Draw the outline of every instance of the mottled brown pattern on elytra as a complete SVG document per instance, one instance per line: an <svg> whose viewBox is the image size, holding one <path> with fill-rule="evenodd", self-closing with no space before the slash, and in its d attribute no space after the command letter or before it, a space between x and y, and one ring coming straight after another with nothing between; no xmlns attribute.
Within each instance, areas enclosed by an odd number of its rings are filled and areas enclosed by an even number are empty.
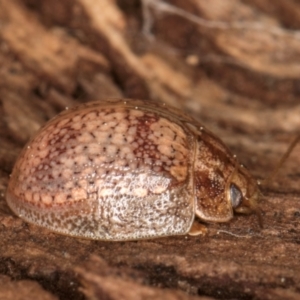
<svg viewBox="0 0 300 300"><path fill-rule="evenodd" d="M113 107L92 107L83 109L81 113L72 111L54 119L30 143L28 148L23 151L13 173L8 193L11 208L28 220L45 226L59 232L98 238L120 240L170 234L180 234L188 231L194 217L191 167L193 156L189 145L194 142L193 138L180 122L176 124L158 113L124 105ZM88 210L87 216L78 207L82 202ZM21 199L20 203L31 209L22 209L22 205L16 206L17 198ZM24 173L19 170L28 170Z"/></svg>

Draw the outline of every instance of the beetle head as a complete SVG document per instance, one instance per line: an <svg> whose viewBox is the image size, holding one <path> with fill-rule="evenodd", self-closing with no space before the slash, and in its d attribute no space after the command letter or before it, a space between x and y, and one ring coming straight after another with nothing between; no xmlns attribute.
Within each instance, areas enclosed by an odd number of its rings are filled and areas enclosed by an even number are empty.
<svg viewBox="0 0 300 300"><path fill-rule="evenodd" d="M249 174L247 170L242 167L238 167L236 164L235 169L227 181L227 186L226 190L227 194L227 198L231 205L234 212L245 214L250 214L255 213L258 218L260 226L262 227L262 223L261 214L260 210L258 206L258 200L260 192L256 180Z"/></svg>

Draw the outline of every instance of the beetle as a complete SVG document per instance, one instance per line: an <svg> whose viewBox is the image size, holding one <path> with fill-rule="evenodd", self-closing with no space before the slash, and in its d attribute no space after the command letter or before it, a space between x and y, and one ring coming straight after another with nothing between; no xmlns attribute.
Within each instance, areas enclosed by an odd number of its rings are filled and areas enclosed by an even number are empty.
<svg viewBox="0 0 300 300"><path fill-rule="evenodd" d="M15 214L27 221L65 235L101 240L133 240L174 235L199 234L193 225L196 217L204 222L229 222L233 217L235 212L248 214L254 212L259 215L257 200L259 191L257 183L246 169L238 164L236 159L222 141L198 122L180 111L156 102L126 99L91 102L66 110L51 120L29 141L20 154L13 169L7 190L6 198L9 206Z"/></svg>

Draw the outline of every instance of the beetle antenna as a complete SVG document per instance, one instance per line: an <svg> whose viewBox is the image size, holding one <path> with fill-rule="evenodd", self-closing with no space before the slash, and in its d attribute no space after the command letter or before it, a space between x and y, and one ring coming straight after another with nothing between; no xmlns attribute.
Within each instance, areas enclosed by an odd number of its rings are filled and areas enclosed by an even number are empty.
<svg viewBox="0 0 300 300"><path fill-rule="evenodd" d="M267 186L274 178L278 173L280 169L285 162L288 158L300 139L300 134L298 134L294 139L278 163L272 172L262 181L258 181L258 184L261 185Z"/></svg>
<svg viewBox="0 0 300 300"><path fill-rule="evenodd" d="M263 220L261 210L260 211L259 207L254 207L256 208L252 208L257 218L259 225L260 229L263 229Z"/></svg>

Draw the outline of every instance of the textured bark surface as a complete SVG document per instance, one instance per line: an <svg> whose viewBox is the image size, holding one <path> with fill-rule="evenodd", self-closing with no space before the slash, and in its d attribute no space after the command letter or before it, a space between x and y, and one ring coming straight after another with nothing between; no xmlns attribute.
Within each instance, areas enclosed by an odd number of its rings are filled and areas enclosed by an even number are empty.
<svg viewBox="0 0 300 300"><path fill-rule="evenodd" d="M167 2L159 0L63 0L0 0L0 253L0 299L258 299L300 299L300 172L300 145L296 148L271 185L262 188L261 206L264 226L261 230L255 216L237 216L228 224L209 224L207 236L192 237L186 236L127 242L103 242L79 239L59 235L26 223L12 214L5 201L5 191L13 165L23 145L44 123L60 111L75 104L110 97L133 97L148 100L154 99L178 107L203 123L226 143L256 178L262 179L271 171L300 128L300 5L297 1L199 0L171 0Z"/></svg>

